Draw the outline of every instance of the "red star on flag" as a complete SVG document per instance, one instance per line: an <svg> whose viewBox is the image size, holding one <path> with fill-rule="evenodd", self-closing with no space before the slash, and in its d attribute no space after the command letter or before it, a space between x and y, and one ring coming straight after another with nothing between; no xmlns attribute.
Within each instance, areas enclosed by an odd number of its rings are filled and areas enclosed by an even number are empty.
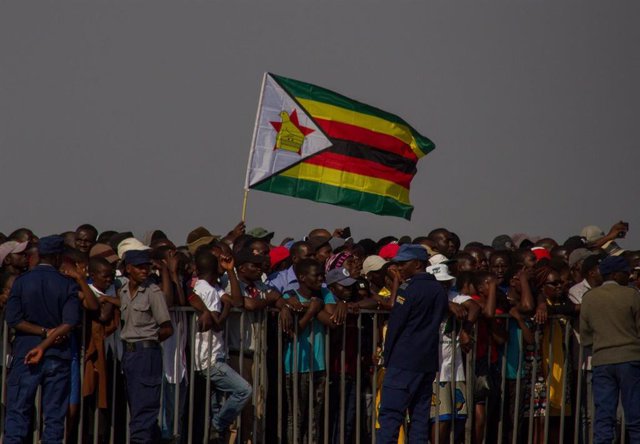
<svg viewBox="0 0 640 444"><path fill-rule="evenodd" d="M302 133L305 136L315 131L311 128L305 127L300 124L298 118L296 108L290 114L290 120ZM282 122L276 122L270 121L271 124L278 133L282 127Z"/></svg>

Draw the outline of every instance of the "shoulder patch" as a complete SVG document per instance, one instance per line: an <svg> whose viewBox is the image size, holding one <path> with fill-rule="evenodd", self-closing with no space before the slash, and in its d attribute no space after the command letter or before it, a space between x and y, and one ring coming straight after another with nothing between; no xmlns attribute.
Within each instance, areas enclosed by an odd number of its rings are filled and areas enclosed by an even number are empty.
<svg viewBox="0 0 640 444"><path fill-rule="evenodd" d="M400 291L401 290L405 290L408 287L409 283L407 282L405 282L399 286Z"/></svg>
<svg viewBox="0 0 640 444"><path fill-rule="evenodd" d="M396 299L396 303L400 304L404 304L406 300L403 296L397 296Z"/></svg>

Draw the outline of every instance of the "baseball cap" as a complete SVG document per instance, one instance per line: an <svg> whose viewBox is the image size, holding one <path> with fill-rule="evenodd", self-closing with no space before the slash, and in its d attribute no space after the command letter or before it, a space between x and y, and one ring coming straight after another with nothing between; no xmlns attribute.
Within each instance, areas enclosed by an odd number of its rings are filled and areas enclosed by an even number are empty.
<svg viewBox="0 0 640 444"><path fill-rule="evenodd" d="M378 253L383 259L390 260L397 254L400 248L400 247L397 243L393 242L390 243L380 248L379 253Z"/></svg>
<svg viewBox="0 0 640 444"><path fill-rule="evenodd" d="M586 245L586 241L584 237L576 235L570 237L564 242L563 246L569 248L573 250L582 248Z"/></svg>
<svg viewBox="0 0 640 444"><path fill-rule="evenodd" d="M426 269L426 272L431 274L439 281L448 281L456 279L454 276L450 275L448 267L446 264L440 263L440 264L428 266Z"/></svg>
<svg viewBox="0 0 640 444"><path fill-rule="evenodd" d="M413 244L405 244L400 246L397 253L392 260L394 262L402 262L417 259L415 260L425 261L425 263L428 259L428 255L426 250L422 246Z"/></svg>
<svg viewBox="0 0 640 444"><path fill-rule="evenodd" d="M429 262L431 265L435 265L449 262L449 259L445 256L443 254L437 253L429 258Z"/></svg>
<svg viewBox="0 0 640 444"><path fill-rule="evenodd" d="M326 276L326 284L330 285L338 283L343 286L350 286L356 283L358 281L350 277L348 270L343 267L339 267L329 271Z"/></svg>
<svg viewBox="0 0 640 444"><path fill-rule="evenodd" d="M581 231L581 236L585 238L587 242L592 242L605 236L605 234L601 228L597 226L593 225L585 226Z"/></svg>
<svg viewBox="0 0 640 444"><path fill-rule="evenodd" d="M534 254L536 258L536 261L539 261L543 259L551 259L551 256L549 251L543 247L535 247L531 248L531 250Z"/></svg>
<svg viewBox="0 0 640 444"><path fill-rule="evenodd" d="M511 250L515 248L515 245L511 237L507 235L499 235L493 239L491 246L496 250L500 251L501 250Z"/></svg>
<svg viewBox="0 0 640 444"><path fill-rule="evenodd" d="M48 255L59 254L64 251L64 237L57 235L52 235L40 238L38 245L38 253L41 255Z"/></svg>
<svg viewBox="0 0 640 444"><path fill-rule="evenodd" d="M574 265L590 256L596 255L596 253L589 250L585 248L577 248L571 252L569 256L568 263L570 267L574 267Z"/></svg>
<svg viewBox="0 0 640 444"><path fill-rule="evenodd" d="M130 265L137 266L151 263L151 258L149 249L143 250L132 250L125 251L123 259L126 265Z"/></svg>
<svg viewBox="0 0 640 444"><path fill-rule="evenodd" d="M288 258L290 254L288 249L283 246L278 246L270 249L269 253L270 259L270 263L272 268L279 264L281 262Z"/></svg>
<svg viewBox="0 0 640 444"><path fill-rule="evenodd" d="M362 267L362 275L365 276L370 272L377 271L383 268L383 267L389 262L380 256L376 255L372 255L367 257L364 261Z"/></svg>
<svg viewBox="0 0 640 444"><path fill-rule="evenodd" d="M631 268L627 260L622 257L618 256L609 256L603 259L599 266L600 273L604 276L612 273L619 272L630 272Z"/></svg>
<svg viewBox="0 0 640 444"><path fill-rule="evenodd" d="M29 241L22 242L12 241L8 241L0 244L0 267L5 259L9 254L16 253L20 253L26 250Z"/></svg>

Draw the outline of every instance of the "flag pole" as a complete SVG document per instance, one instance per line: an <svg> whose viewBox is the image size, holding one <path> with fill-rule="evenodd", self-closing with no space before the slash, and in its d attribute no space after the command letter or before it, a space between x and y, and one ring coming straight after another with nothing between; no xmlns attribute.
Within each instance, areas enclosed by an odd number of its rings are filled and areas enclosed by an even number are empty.
<svg viewBox="0 0 640 444"><path fill-rule="evenodd" d="M263 98L266 81L268 73L266 71L263 76L256 116L253 133L248 160L245 179L244 194L242 208L241 220L245 221L247 203L248 199L249 187L249 177L252 160L256 141Z"/></svg>

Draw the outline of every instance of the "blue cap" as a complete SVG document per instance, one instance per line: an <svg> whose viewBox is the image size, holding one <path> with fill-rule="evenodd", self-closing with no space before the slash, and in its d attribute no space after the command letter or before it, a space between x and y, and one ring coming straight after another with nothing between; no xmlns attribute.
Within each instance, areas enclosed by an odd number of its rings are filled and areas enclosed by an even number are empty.
<svg viewBox="0 0 640 444"><path fill-rule="evenodd" d="M428 256L427 252L425 248L419 245L411 244L402 244L397 253L392 260L394 262L402 262L412 260L428 261Z"/></svg>
<svg viewBox="0 0 640 444"><path fill-rule="evenodd" d="M628 262L625 258L618 256L609 256L603 260L599 265L600 272L603 276L611 274L617 272L625 272L630 273L631 268Z"/></svg>
<svg viewBox="0 0 640 444"><path fill-rule="evenodd" d="M128 250L124 255L124 263L127 265L132 265L137 266L145 264L151 264L150 250Z"/></svg>
<svg viewBox="0 0 640 444"><path fill-rule="evenodd" d="M51 235L44 237L40 238L38 244L38 251L40 255L46 255L61 254L64 249L64 240L62 236L56 235Z"/></svg>
<svg viewBox="0 0 640 444"><path fill-rule="evenodd" d="M326 284L331 285L337 283L343 286L347 287L354 284L358 281L351 277L349 271L343 267L339 267L341 268L336 268L329 271L326 276Z"/></svg>

